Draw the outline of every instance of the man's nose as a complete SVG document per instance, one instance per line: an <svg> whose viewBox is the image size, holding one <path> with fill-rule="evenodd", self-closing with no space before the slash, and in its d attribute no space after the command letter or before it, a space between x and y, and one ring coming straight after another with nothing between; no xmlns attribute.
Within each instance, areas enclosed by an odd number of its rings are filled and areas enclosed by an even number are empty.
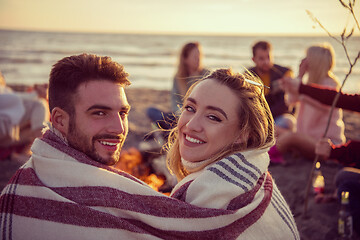
<svg viewBox="0 0 360 240"><path fill-rule="evenodd" d="M112 120L109 125L108 131L111 133L118 134L123 134L126 130L126 123L127 119L125 118L123 119L118 113Z"/></svg>

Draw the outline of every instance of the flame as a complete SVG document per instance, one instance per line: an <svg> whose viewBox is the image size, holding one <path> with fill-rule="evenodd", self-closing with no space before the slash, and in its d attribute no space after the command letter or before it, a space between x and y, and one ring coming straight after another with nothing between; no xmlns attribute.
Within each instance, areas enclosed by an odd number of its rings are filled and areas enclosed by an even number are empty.
<svg viewBox="0 0 360 240"><path fill-rule="evenodd" d="M158 191L161 186L165 183L165 178L161 176L157 176L155 173L151 173L151 169L149 165L143 161L142 154L135 148L131 148L127 150L122 150L119 161L114 167L118 169L128 173L138 178L148 184L152 188L157 191Z"/></svg>
<svg viewBox="0 0 360 240"><path fill-rule="evenodd" d="M157 191L158 191L159 187L160 187L165 183L165 179L157 176L158 175L156 175L152 173L153 174L151 174L147 176L146 175L144 179L142 179L142 180L147 183L150 187Z"/></svg>

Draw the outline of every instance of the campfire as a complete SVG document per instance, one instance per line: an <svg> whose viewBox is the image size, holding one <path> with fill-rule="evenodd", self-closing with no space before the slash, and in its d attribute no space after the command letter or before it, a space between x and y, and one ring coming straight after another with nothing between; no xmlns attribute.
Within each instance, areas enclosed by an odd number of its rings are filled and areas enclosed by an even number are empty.
<svg viewBox="0 0 360 240"><path fill-rule="evenodd" d="M144 155L140 151L135 148L131 148L127 150L123 150L120 156L120 160L115 166L115 168L126 172L138 178L148 184L152 188L157 191L163 186L166 180L166 177L162 175L156 174L153 168L149 159L145 159ZM170 192L164 192L167 196Z"/></svg>

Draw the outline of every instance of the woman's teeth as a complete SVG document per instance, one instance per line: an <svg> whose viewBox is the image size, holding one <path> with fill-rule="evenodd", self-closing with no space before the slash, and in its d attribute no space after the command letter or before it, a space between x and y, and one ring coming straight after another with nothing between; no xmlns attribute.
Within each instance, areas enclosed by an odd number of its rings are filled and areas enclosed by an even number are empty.
<svg viewBox="0 0 360 240"><path fill-rule="evenodd" d="M190 142L199 144L204 143L206 142L204 142L194 138L192 138L187 135L186 136L186 140L188 140Z"/></svg>

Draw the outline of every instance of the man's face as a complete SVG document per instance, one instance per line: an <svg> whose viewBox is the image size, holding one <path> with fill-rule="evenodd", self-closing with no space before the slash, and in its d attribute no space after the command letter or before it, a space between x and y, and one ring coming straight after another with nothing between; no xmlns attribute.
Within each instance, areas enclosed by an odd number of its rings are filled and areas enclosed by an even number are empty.
<svg viewBox="0 0 360 240"><path fill-rule="evenodd" d="M269 72L273 65L273 59L271 54L269 50L265 50L258 48L255 52L255 56L251 59L253 60L255 64L257 69L262 73L266 73Z"/></svg>
<svg viewBox="0 0 360 240"><path fill-rule="evenodd" d="M96 161L108 165L113 165L119 161L120 151L128 133L128 115L130 108L125 94L124 89L121 85L107 81L94 80L80 85L74 99L75 114L69 118L69 130L66 136L70 146L78 150L83 152Z"/></svg>

